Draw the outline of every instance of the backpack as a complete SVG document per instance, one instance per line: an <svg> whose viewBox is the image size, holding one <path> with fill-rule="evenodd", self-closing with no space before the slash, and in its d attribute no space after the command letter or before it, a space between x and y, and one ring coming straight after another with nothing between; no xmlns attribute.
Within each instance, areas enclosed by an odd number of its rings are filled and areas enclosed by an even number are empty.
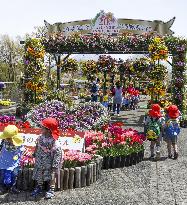
<svg viewBox="0 0 187 205"><path fill-rule="evenodd" d="M98 88L96 84L93 84L91 90L92 93L96 93L98 90Z"/></svg>
<svg viewBox="0 0 187 205"><path fill-rule="evenodd" d="M166 123L165 132L168 137L172 139L173 138L177 137L178 134L179 136L180 130L179 121L176 119L169 119Z"/></svg>
<svg viewBox="0 0 187 205"><path fill-rule="evenodd" d="M151 121L148 123L148 127L146 132L146 136L148 140L156 140L159 136L161 132L160 126L157 118L157 120L153 120L151 117Z"/></svg>

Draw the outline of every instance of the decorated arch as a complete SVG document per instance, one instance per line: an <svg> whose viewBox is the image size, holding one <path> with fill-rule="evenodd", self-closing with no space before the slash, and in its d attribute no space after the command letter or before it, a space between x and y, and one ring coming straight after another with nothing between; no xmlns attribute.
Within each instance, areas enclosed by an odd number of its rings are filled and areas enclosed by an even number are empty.
<svg viewBox="0 0 187 205"><path fill-rule="evenodd" d="M46 52L54 54L67 54L68 56L72 54L149 54L155 65L159 65L160 60L167 60L168 56L172 56L172 100L180 109L184 113L186 110L186 59L187 43L186 39L173 36L173 32L169 29L174 22L174 18L167 22L157 21L149 21L126 19L116 19L113 14L102 11L92 20L88 20L64 23L58 23L51 25L45 21L45 24L48 30L48 34L42 41ZM60 57L57 63L57 69L60 69L61 63L60 65ZM95 62L90 62L90 66Z"/></svg>

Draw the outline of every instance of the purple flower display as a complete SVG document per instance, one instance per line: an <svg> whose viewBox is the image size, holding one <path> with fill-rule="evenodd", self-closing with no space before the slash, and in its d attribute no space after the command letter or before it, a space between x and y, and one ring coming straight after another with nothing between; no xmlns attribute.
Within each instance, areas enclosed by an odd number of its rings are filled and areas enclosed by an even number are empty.
<svg viewBox="0 0 187 205"><path fill-rule="evenodd" d="M70 109L62 102L58 101L47 101L49 102L42 103L40 104L27 114L27 119L33 127L38 127L40 126L40 122L47 117L53 117L57 119L58 120L60 129L65 130L69 129L70 128L80 131L91 130L98 130L104 125L109 122L110 118L106 109L106 108L99 103L87 102L89 103L80 104Z"/></svg>

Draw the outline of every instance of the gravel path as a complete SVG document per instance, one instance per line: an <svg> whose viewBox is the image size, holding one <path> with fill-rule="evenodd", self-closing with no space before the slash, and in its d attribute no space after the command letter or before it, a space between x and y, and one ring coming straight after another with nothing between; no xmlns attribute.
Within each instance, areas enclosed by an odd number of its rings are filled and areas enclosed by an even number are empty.
<svg viewBox="0 0 187 205"><path fill-rule="evenodd" d="M161 150L162 155L161 160L156 162L148 160L149 152L149 143L146 142L145 160L138 164L130 167L107 170L103 170L102 173L101 179L94 184L88 187L60 192L57 192L54 199L47 201L42 198L41 199L33 200L29 195L29 193L24 192L18 195L8 195L0 196L0 204L39 205L57 204L76 205L151 205L187 205L187 149L186 145L187 141L187 129L182 129L181 135L179 141L179 156L178 160L167 159L166 144L163 142ZM145 109L141 109L139 110L122 112L120 117L117 120L124 121L126 126L134 128L139 131L143 131L143 126L141 125L145 111Z"/></svg>

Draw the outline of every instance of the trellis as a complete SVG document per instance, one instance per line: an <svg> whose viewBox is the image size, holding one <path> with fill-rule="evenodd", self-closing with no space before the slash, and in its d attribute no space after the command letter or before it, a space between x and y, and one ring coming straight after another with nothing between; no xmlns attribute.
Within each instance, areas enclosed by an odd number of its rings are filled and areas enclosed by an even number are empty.
<svg viewBox="0 0 187 205"><path fill-rule="evenodd" d="M109 36L97 34L88 36L84 35L76 34L69 36L64 36L61 34L56 34L47 38L43 41L46 51L50 53L65 54L127 54L144 54L148 53L148 48L152 40L156 36L153 33L149 34L147 33L142 35L124 34L117 36ZM187 41L184 39L172 36L165 36L161 37L165 42L171 56L173 56L172 63L171 62L172 70L172 99L173 103L177 105L184 114L186 110L186 92L185 88L186 80L186 61Z"/></svg>

